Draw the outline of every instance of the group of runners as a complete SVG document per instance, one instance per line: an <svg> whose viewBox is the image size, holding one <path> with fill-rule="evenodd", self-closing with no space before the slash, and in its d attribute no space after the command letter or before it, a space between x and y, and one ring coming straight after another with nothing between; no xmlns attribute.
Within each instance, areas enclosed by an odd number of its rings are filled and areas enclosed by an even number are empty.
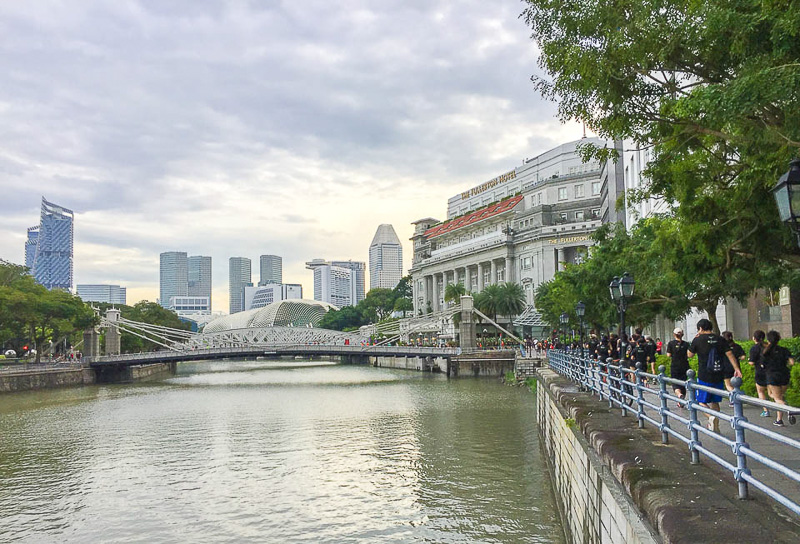
<svg viewBox="0 0 800 544"><path fill-rule="evenodd" d="M701 319L697 324L697 333L690 343L684 340L684 331L680 328L674 328L673 339L666 345L666 354L671 358L670 377L677 380L686 381L690 358L697 354L698 362L697 383L712 388L732 391L731 378L742 376L740 364L746 361L755 368L755 379L758 396L763 400L770 398L778 404L786 404L784 399L790 380L790 367L795 363L788 349L778 345L780 334L776 331L755 331L753 338L755 342L748 357L741 346L736 343L731 332L725 331L721 335L713 332L713 325L709 319ZM642 334L642 329L636 329L630 339L624 332L619 336L613 334L599 338L593 332L585 345L589 356L600 361L613 360L622 362L623 366L631 368L639 363L652 374L656 374L656 354L661 353L661 346L648 335ZM695 394L696 402L719 412L722 396L698 389ZM719 432L719 419L709 414L707 427L714 432ZM675 396L685 400L686 390L684 385L673 385ZM783 412L777 410L774 425L783 426ZM763 409L761 417L770 417L770 410ZM678 406L684 410L684 403L679 401Z"/></svg>

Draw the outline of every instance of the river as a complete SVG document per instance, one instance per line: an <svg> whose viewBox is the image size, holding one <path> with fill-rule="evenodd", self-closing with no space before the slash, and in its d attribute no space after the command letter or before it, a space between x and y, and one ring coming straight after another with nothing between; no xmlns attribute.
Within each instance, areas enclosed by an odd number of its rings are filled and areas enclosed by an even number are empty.
<svg viewBox="0 0 800 544"><path fill-rule="evenodd" d="M563 537L537 437L533 397L527 388L505 386L494 380L449 380L441 375L367 367L304 362L225 362L180 363L177 376L134 385L98 386L0 395L0 542L350 542L354 543L409 542L563 542Z"/></svg>

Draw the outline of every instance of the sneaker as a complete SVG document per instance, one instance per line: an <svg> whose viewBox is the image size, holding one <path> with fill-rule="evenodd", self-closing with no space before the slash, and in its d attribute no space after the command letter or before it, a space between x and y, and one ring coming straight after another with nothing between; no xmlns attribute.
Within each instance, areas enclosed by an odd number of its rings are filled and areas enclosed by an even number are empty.
<svg viewBox="0 0 800 544"><path fill-rule="evenodd" d="M780 427L784 427L784 424L782 420L777 420L773 422L773 425L776 426Z"/></svg>
<svg viewBox="0 0 800 544"><path fill-rule="evenodd" d="M719 433L720 431L719 423L719 419L717 417L713 416L709 418L708 427L708 429L712 431L712 432Z"/></svg>
<svg viewBox="0 0 800 544"><path fill-rule="evenodd" d="M770 417L770 413L769 410L765 409L760 413L760 417Z"/></svg>

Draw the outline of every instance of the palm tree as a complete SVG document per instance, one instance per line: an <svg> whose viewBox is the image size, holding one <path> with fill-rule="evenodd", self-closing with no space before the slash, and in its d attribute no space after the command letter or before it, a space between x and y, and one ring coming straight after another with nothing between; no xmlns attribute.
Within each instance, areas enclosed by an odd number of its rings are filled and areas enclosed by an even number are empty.
<svg viewBox="0 0 800 544"><path fill-rule="evenodd" d="M520 284L509 282L498 285L497 306L497 313L508 316L510 320L521 313L526 308L526 298L524 290Z"/></svg>
<svg viewBox="0 0 800 544"><path fill-rule="evenodd" d="M459 302L461 296L466 294L465 288L462 284L458 283L450 283L445 287L444 296L444 301L454 303Z"/></svg>
<svg viewBox="0 0 800 544"><path fill-rule="evenodd" d="M499 285L495 284L487 286L474 297L474 304L477 309L486 315L490 316L495 322L498 311L499 293Z"/></svg>

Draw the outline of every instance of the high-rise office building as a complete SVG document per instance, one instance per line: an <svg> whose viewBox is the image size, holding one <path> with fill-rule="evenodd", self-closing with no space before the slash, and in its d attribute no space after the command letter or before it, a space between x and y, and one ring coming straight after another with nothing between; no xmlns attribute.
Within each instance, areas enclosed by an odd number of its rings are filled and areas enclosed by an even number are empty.
<svg viewBox="0 0 800 544"><path fill-rule="evenodd" d="M280 256L272 255L260 255L260 277L259 286L264 286L270 284L282 284L282 259Z"/></svg>
<svg viewBox="0 0 800 544"><path fill-rule="evenodd" d="M292 299L303 299L302 285L296 284L276 284L272 283L264 286L246 286L244 289L244 309L247 310L262 308L274 302Z"/></svg>
<svg viewBox="0 0 800 544"><path fill-rule="evenodd" d="M171 301L172 297L188 295L188 260L186 252L165 252L160 254L160 289L159 304L165 308L170 308L172 303Z"/></svg>
<svg viewBox="0 0 800 544"><path fill-rule="evenodd" d="M207 297L210 311L212 296L212 258L209 256L188 256L187 263L188 296L193 297Z"/></svg>
<svg viewBox="0 0 800 544"><path fill-rule="evenodd" d="M71 289L73 282L73 271L74 215L73 211L49 202L43 196L41 208L40 222L38 226L29 228L25 248L25 262L36 282L49 289Z"/></svg>
<svg viewBox="0 0 800 544"><path fill-rule="evenodd" d="M358 261L346 260L348 261L332 261L331 265L352 270L353 272L354 291L355 293L352 305L356 305L365 298L365 287L366 263Z"/></svg>
<svg viewBox="0 0 800 544"><path fill-rule="evenodd" d="M381 224L378 228L369 247L370 289L379 288L394 289L400 281L402 277L403 257L402 246L391 224Z"/></svg>
<svg viewBox="0 0 800 544"><path fill-rule="evenodd" d="M231 257L229 260L229 313L232 314L240 312L244 310L244 288L249 285L252 285L251 276L251 259L242 257Z"/></svg>
<svg viewBox="0 0 800 544"><path fill-rule="evenodd" d="M118 285L80 284L77 287L77 295L85 302L97 302L126 305L126 288Z"/></svg>
<svg viewBox="0 0 800 544"><path fill-rule="evenodd" d="M307 269L313 270L314 276L314 299L331 304L340 308L346 306L356 306L364 297L364 279L365 263L350 261L336 261L328 262L323 259L315 259L305 264Z"/></svg>

